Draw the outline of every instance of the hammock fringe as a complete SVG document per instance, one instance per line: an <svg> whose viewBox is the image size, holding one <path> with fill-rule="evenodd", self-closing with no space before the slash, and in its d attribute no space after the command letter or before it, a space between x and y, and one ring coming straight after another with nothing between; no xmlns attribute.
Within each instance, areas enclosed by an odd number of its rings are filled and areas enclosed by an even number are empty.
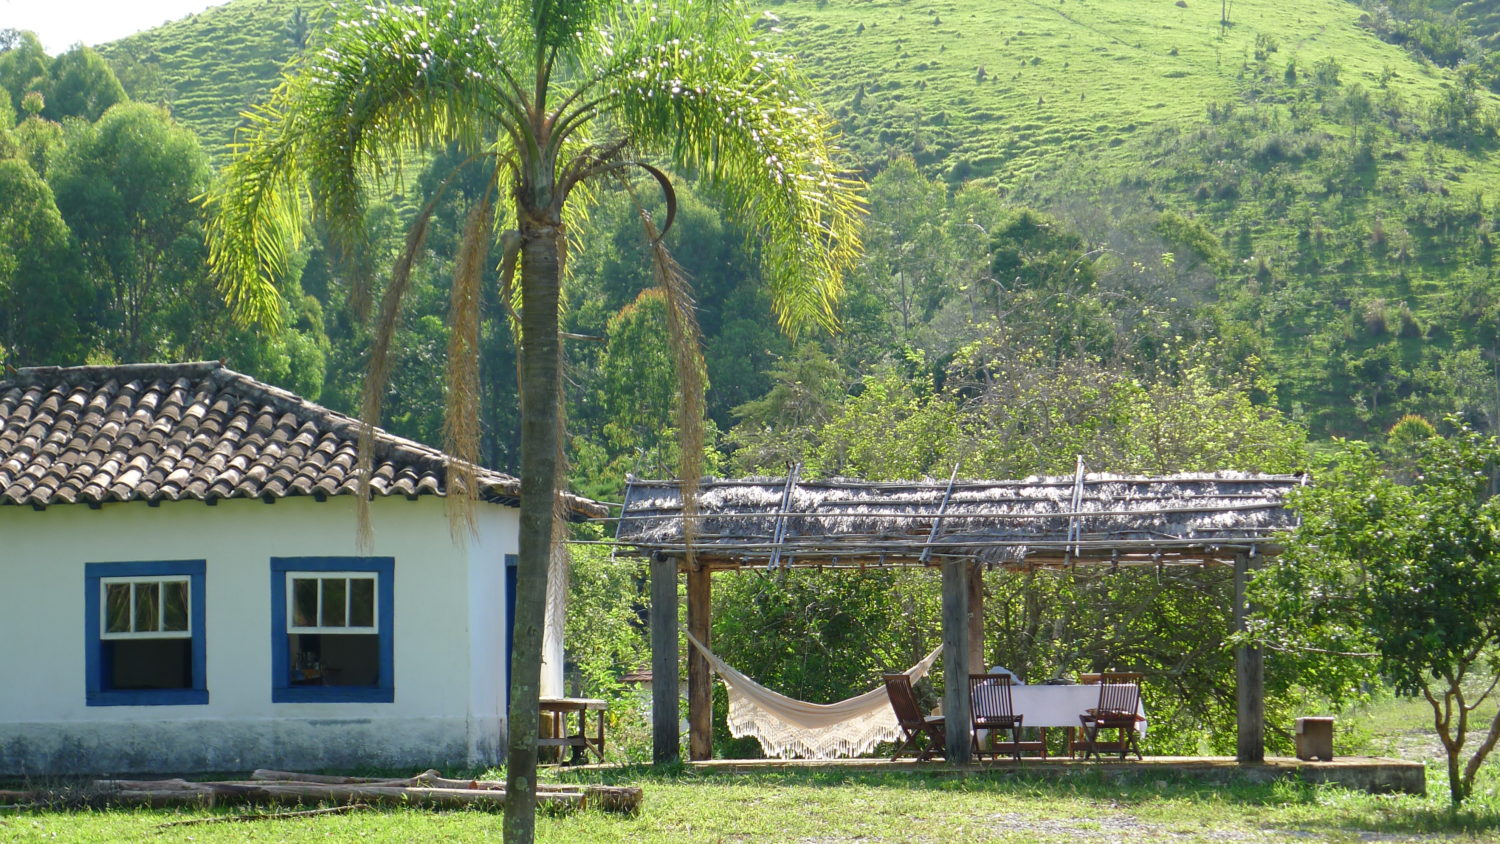
<svg viewBox="0 0 1500 844"><path fill-rule="evenodd" d="M762 686L726 663L689 633L687 639L703 654L725 685L728 696L728 726L733 737L755 737L768 757L822 759L846 758L866 754L881 742L894 741L900 737L900 729L883 686L849 699L830 704L817 704L793 699ZM905 673L915 682L926 676L942 649L940 645Z"/></svg>

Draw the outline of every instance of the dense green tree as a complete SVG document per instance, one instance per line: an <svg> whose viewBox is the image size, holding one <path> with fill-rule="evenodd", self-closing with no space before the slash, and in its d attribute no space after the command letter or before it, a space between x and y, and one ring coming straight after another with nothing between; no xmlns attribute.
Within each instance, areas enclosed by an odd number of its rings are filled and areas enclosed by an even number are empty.
<svg viewBox="0 0 1500 844"><path fill-rule="evenodd" d="M869 285L885 303L891 326L901 340L910 340L917 328L929 320L950 291L945 258L948 244L943 231L944 186L921 175L911 157L902 155L873 178L870 189L870 213L865 226L866 252L853 282Z"/></svg>
<svg viewBox="0 0 1500 844"><path fill-rule="evenodd" d="M56 57L49 66L47 83L41 90L46 99L42 115L55 121L72 116L81 117L91 122L99 120L111 107L128 100L122 86L107 62L91 48L79 45Z"/></svg>
<svg viewBox="0 0 1500 844"><path fill-rule="evenodd" d="M64 133L60 124L41 117L36 113L32 113L22 120L15 128L12 134L17 153L24 158L36 173L44 178L49 176L51 162L62 149ZM27 97L40 99L42 95L33 93Z"/></svg>
<svg viewBox="0 0 1500 844"><path fill-rule="evenodd" d="M659 454L666 444L661 437L671 426L678 384L666 342L668 302L664 293L655 287L642 292L635 301L619 311L609 322L607 340L595 385L604 419L604 438L613 453L633 453L643 458L650 454ZM672 467L648 459L635 470L651 476L660 476Z"/></svg>
<svg viewBox="0 0 1500 844"><path fill-rule="evenodd" d="M1390 475L1370 445L1344 442L1332 467L1320 473L1316 484L1298 490L1290 501L1301 520L1288 539L1286 554L1272 560L1253 583L1252 598L1258 606L1252 625L1253 637L1274 649L1327 655L1329 668L1318 675L1329 694L1345 693L1375 668L1400 691L1422 697L1431 705L1434 727L1446 752L1451 801L1458 805L1470 796L1477 771L1500 739L1500 714L1480 717L1474 713L1491 697L1500 672L1500 500L1491 490L1489 470L1500 461L1500 442L1464 428L1448 437L1402 435L1411 450L1405 484ZM1465 748L1477 732L1477 743L1465 759Z"/></svg>
<svg viewBox="0 0 1500 844"><path fill-rule="evenodd" d="M14 113L23 113L22 101L26 94L40 90L46 85L48 69L52 63L36 35L32 31L0 30L0 88L7 94Z"/></svg>
<svg viewBox="0 0 1500 844"><path fill-rule="evenodd" d="M278 90L215 194L214 260L230 301L247 317L275 319L275 279L283 270L288 241L302 225L302 200L314 196L344 254L361 258L367 172L415 147L432 150L455 142L466 155L491 162L496 181L470 214L453 289L449 434L455 455L471 460L478 455L474 405L481 282L497 204L513 209L516 231L501 242L505 260L518 262L522 348L521 548L507 778L506 838L530 841L534 832L537 705L543 607L553 546L559 424L560 357L558 315L569 194L592 179L616 176L646 154L698 173L709 188L731 197L761 236L763 270L784 326L832 320L831 307L857 248L854 192L831 159L829 128L790 63L756 43L742 9L702 3L514 2L495 5L457 0L439 12L411 6L368 7L362 21L334 29L322 54L298 66ZM678 350L696 338L680 278L670 258L658 252L658 279L671 296ZM384 334L388 338L405 281L398 272L387 290ZM683 449L684 475L698 468L697 447ZM689 379L697 362L681 350L677 370ZM682 406L701 410L701 392L688 386ZM418 220L408 257L420 247L425 215ZM383 382L384 354L377 345L374 382ZM449 484L462 485L463 465L458 463Z"/></svg>
<svg viewBox="0 0 1500 844"><path fill-rule="evenodd" d="M94 125L73 125L49 173L59 209L75 236L87 271L107 294L99 346L118 360L138 361L170 356L174 343L164 319L193 287L204 282L205 257L199 210L194 200L206 189L210 176L207 160L194 134L174 125L162 109L141 104L115 106Z"/></svg>
<svg viewBox="0 0 1500 844"><path fill-rule="evenodd" d="M92 347L91 328L94 324L94 292L77 266L75 243L55 204L52 191L24 160L0 158L0 353L13 365L82 364Z"/></svg>
<svg viewBox="0 0 1500 844"><path fill-rule="evenodd" d="M820 432L843 402L845 389L845 376L816 342L805 342L771 368L772 387L765 395L734 409L739 421L729 435L735 447L733 470L738 476L760 472L780 473L789 465L801 462L815 450Z"/></svg>

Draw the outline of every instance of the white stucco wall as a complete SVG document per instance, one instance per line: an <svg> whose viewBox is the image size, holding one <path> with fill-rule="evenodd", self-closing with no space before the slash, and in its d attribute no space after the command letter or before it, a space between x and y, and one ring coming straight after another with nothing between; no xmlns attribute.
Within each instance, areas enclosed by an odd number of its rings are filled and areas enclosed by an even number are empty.
<svg viewBox="0 0 1500 844"><path fill-rule="evenodd" d="M0 711L0 774L216 770L494 762L503 736L504 666L504 555L516 551L517 511L509 506L479 505L479 532L473 540L454 544L440 498L380 499L373 503L374 545L366 554L394 557L394 701L390 703L271 703L270 557L355 556L354 501L345 495L321 502L299 497L266 504L259 501L185 502L111 504L95 510L75 504L44 509L0 506ZM85 563L204 559L208 704L192 706L86 706L84 572Z"/></svg>

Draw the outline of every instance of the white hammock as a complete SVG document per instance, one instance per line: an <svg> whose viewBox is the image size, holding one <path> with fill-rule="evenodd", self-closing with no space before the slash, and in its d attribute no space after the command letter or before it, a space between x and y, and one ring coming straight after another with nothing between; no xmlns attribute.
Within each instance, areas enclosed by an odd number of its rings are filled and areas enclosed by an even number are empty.
<svg viewBox="0 0 1500 844"><path fill-rule="evenodd" d="M762 686L721 660L690 634L686 637L704 655L726 686L728 698L728 725L732 736L756 738L766 755L782 758L828 759L861 755L884 741L894 741L900 737L900 730L884 685L861 695L831 704L816 704L793 699ZM914 682L926 676L942 649L940 645L921 661L905 672Z"/></svg>

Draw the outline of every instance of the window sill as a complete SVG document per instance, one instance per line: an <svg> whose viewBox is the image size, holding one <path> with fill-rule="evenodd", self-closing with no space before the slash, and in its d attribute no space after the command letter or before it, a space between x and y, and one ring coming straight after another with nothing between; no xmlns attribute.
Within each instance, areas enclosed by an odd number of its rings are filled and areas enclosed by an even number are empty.
<svg viewBox="0 0 1500 844"><path fill-rule="evenodd" d="M86 706L160 706L205 705L209 703L209 691L202 689L161 689L150 690L89 691L86 695Z"/></svg>
<svg viewBox="0 0 1500 844"><path fill-rule="evenodd" d="M319 687L278 687L272 689L272 703L390 703L394 701L394 689L390 687L328 686Z"/></svg>

